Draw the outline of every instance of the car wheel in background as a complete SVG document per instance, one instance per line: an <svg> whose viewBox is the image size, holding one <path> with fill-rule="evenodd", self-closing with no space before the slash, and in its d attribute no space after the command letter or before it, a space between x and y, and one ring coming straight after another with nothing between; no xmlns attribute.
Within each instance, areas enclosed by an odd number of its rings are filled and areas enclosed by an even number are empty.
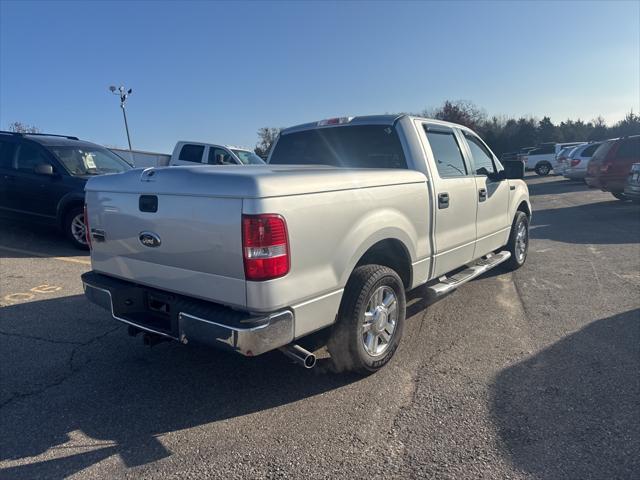
<svg viewBox="0 0 640 480"><path fill-rule="evenodd" d="M78 249L88 250L88 247L86 239L86 226L84 218L84 212L82 206L77 206L71 208L65 215L63 223L63 227L65 235L70 242Z"/></svg>
<svg viewBox="0 0 640 480"><path fill-rule="evenodd" d="M551 171L551 166L548 162L544 162L539 164L535 166L535 172L540 176L548 176Z"/></svg>
<svg viewBox="0 0 640 480"><path fill-rule="evenodd" d="M515 270L521 267L525 262L527 257L529 244L529 218L523 211L517 211L513 221L509 238L506 248L511 254L511 256L505 265L508 270Z"/></svg>
<svg viewBox="0 0 640 480"><path fill-rule="evenodd" d="M625 193L615 192L611 192L613 196L617 199L621 201L628 201L629 199L628 197L623 194Z"/></svg>
<svg viewBox="0 0 640 480"><path fill-rule="evenodd" d="M365 265L356 268L347 282L337 319L327 345L336 371L353 371L363 374L370 374L382 368L393 357L402 336L406 312L406 302L403 282L395 271L387 267L379 265Z"/></svg>

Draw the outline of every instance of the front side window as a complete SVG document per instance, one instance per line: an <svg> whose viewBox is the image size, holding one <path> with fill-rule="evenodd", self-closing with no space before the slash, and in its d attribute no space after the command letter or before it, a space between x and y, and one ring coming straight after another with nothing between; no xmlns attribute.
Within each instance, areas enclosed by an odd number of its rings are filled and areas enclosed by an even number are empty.
<svg viewBox="0 0 640 480"><path fill-rule="evenodd" d="M210 147L208 157L208 164L215 165L221 165L236 164L230 153L227 150L219 148Z"/></svg>
<svg viewBox="0 0 640 480"><path fill-rule="evenodd" d="M131 166L115 154L106 148L87 146L54 146L49 148L70 174L75 176L96 175L111 173L120 173L131 169Z"/></svg>
<svg viewBox="0 0 640 480"><path fill-rule="evenodd" d="M180 151L179 160L197 163L202 163L202 159L204 151L204 145L199 145L185 144Z"/></svg>
<svg viewBox="0 0 640 480"><path fill-rule="evenodd" d="M240 160L244 165L261 165L265 163L260 157L253 152L244 150L238 150L234 149L233 152Z"/></svg>
<svg viewBox="0 0 640 480"><path fill-rule="evenodd" d="M45 163L50 163L41 148L34 144L29 143L25 143L20 146L16 164L16 168L21 171L33 172L36 166Z"/></svg>
<svg viewBox="0 0 640 480"><path fill-rule="evenodd" d="M480 139L474 135L468 132L464 132L464 136L471 152L474 167L476 175L483 175L487 176L496 173L496 168L492 156Z"/></svg>
<svg viewBox="0 0 640 480"><path fill-rule="evenodd" d="M466 168L459 144L452 130L428 130L425 125L426 135L432 150L438 171L440 177L444 178L466 176L468 172Z"/></svg>
<svg viewBox="0 0 640 480"><path fill-rule="evenodd" d="M305 165L325 165L349 168L386 168L407 169L407 164L400 141L395 127L384 125L354 125L312 129L296 132L281 134L274 148L270 158L270 164Z"/></svg>

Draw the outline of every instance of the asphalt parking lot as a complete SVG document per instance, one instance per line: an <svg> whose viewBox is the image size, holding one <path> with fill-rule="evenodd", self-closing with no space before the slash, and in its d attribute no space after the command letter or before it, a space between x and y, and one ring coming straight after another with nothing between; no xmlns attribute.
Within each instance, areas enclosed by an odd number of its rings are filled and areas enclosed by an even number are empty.
<svg viewBox="0 0 640 480"><path fill-rule="evenodd" d="M534 210L528 263L514 274L495 270L430 306L417 291L411 292L404 341L392 364L368 378L328 373L322 364L310 372L293 365L278 352L251 360L201 348L166 343L147 348L102 310L84 301L79 275L90 268L87 256L67 247L63 239L50 229L0 220L0 478L152 478L542 478L640 478L640 207L557 177L528 177Z"/></svg>

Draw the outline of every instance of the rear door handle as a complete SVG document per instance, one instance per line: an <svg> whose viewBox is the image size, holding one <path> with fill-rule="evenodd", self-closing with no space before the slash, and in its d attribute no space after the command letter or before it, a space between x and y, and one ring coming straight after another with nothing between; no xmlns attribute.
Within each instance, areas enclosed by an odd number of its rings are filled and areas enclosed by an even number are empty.
<svg viewBox="0 0 640 480"><path fill-rule="evenodd" d="M487 197L487 191L485 188L481 188L480 190L479 188L479 201L482 202L486 201Z"/></svg>
<svg viewBox="0 0 640 480"><path fill-rule="evenodd" d="M443 209L448 208L449 204L449 195L446 191L442 193L438 194L438 207L439 209Z"/></svg>

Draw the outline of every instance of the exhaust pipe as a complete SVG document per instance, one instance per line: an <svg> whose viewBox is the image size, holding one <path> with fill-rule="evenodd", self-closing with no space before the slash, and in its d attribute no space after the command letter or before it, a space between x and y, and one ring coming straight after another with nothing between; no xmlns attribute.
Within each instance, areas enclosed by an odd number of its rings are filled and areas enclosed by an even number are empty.
<svg viewBox="0 0 640 480"><path fill-rule="evenodd" d="M285 355L299 364L305 368L310 369L314 367L316 363L316 358L314 354L308 351L302 347L296 344L290 344L278 349Z"/></svg>
<svg viewBox="0 0 640 480"><path fill-rule="evenodd" d="M143 336L143 341L144 345L151 347L164 342L169 341L169 339L163 336L149 333L145 333Z"/></svg>

